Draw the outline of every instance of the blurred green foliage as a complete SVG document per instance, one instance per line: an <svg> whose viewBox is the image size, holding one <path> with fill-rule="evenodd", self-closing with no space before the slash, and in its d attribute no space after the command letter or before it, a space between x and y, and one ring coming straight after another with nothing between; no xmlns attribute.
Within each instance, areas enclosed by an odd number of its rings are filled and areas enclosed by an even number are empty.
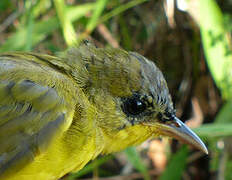
<svg viewBox="0 0 232 180"><path fill-rule="evenodd" d="M89 1L61 0L18 0L0 0L0 52L11 51L40 51L44 53L54 54L55 52L64 50L70 46L78 45L82 39L91 38L101 46L104 44L106 46L112 43L106 36L107 32L102 32L98 29L100 25L104 25L116 42L125 49L138 51L143 54L153 58L154 57L168 79L171 90L175 95L174 100L181 102L176 106L182 108L182 116L185 117L190 114L188 104L194 93L194 85L198 85L201 80L202 74L207 72L202 65L201 49L200 44L202 43L204 50L205 60L211 73L213 79L219 91L215 90L220 99L217 103L218 107L210 117L210 107L206 115L208 115L210 124L205 124L195 129L195 132L208 142L211 154L210 168L209 171L218 172L218 177L224 177L231 180L231 170L232 166L230 137L232 136L232 62L231 36L232 26L231 13L223 13L219 6L214 0L199 0L197 9L191 9L191 4L192 0L187 1L190 7L187 11L199 26L199 29L184 15L177 11L174 25L169 24L172 28L168 27L168 21L173 17L168 17L163 5L164 1L132 0L114 0L110 1L106 0ZM173 155L171 153L169 163L166 169L160 177L160 179L180 179L184 171L188 168L187 161L188 150L184 147ZM127 159L137 171L141 173L145 179L150 179L149 172L149 167L145 166L139 153L134 148L130 148L125 151ZM116 157L112 156L108 156L100 158L89 164L82 170L69 176L68 179L75 179L94 171L94 169L99 169L99 174L113 174L113 172L105 172L101 167L103 163L112 161ZM188 88L184 88L186 84L194 84ZM220 142L224 143L224 146L217 146ZM183 69L183 64L187 67Z"/></svg>
<svg viewBox="0 0 232 180"><path fill-rule="evenodd" d="M181 179L183 173L186 167L187 162L188 150L186 146L183 146L180 150L171 157L170 162L167 167L164 173L161 175L160 180L164 180L173 179L178 180L176 179Z"/></svg>

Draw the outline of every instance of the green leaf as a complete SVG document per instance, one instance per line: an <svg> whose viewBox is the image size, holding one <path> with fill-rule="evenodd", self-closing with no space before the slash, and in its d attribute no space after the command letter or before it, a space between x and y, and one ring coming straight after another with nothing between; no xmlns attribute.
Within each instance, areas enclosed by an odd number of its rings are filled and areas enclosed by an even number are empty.
<svg viewBox="0 0 232 180"><path fill-rule="evenodd" d="M215 123L232 123L232 101L230 100L231 101L226 102L220 110L220 111L216 117L214 124Z"/></svg>
<svg viewBox="0 0 232 180"><path fill-rule="evenodd" d="M162 180L169 180L174 179L172 180L177 180L181 179L182 174L185 169L186 165L186 161L188 153L188 148L185 146L183 146L177 153L173 155L166 169L162 175L161 175L159 179Z"/></svg>
<svg viewBox="0 0 232 180"><path fill-rule="evenodd" d="M66 14L68 20L69 18L71 22L77 21L79 19L84 16L90 11L92 11L95 7L95 3L86 3L82 5L73 6L69 7L68 5L66 8Z"/></svg>
<svg viewBox="0 0 232 180"><path fill-rule="evenodd" d="M95 9L92 16L91 17L91 18L88 23L86 27L86 31L90 33L93 31L93 30L97 25L98 20L104 9L108 1L109 0L97 0L97 2L95 8Z"/></svg>
<svg viewBox="0 0 232 180"><path fill-rule="evenodd" d="M32 49L32 41L33 37L34 25L34 13L32 12L33 10L33 6L32 1L29 1L25 2L26 11L25 16L26 14L26 21L25 25L26 31L26 36L25 49L23 50L27 51L31 51Z"/></svg>
<svg viewBox="0 0 232 180"><path fill-rule="evenodd" d="M44 39L52 32L59 27L59 23L57 18L53 17L52 18L38 22L34 24L34 29L31 41L31 45L32 47L34 46ZM24 50L26 49L27 33L27 29L26 27L22 27L18 29L18 31L8 38L4 44L0 47L0 52L13 51Z"/></svg>
<svg viewBox="0 0 232 180"><path fill-rule="evenodd" d="M71 46L76 43L75 30L70 19L66 17L68 16L67 15L66 6L64 0L54 0L54 2L56 9L57 14L60 21L61 26L63 31L63 35L66 43L68 46Z"/></svg>
<svg viewBox="0 0 232 180"><path fill-rule="evenodd" d="M77 44L78 44L84 39L85 39L88 34L92 34L90 33L95 29L98 24L98 23L100 16L102 13L108 1L109 0L97 0L96 4L95 5L94 11L90 19L88 20L85 31L78 37L76 45Z"/></svg>
<svg viewBox="0 0 232 180"><path fill-rule="evenodd" d="M205 124L197 128L193 129L195 132L196 133L201 137L206 138L217 138L229 136L232 136L232 123L219 124L215 123L216 124Z"/></svg>
<svg viewBox="0 0 232 180"><path fill-rule="evenodd" d="M106 21L115 16L120 14L121 13L122 13L127 10L136 6L149 0L133 0L131 1L130 1L127 3L121 5L115 8L111 11L110 12L105 14L99 19L98 24L99 24Z"/></svg>
<svg viewBox="0 0 232 180"><path fill-rule="evenodd" d="M146 167L143 163L139 155L134 147L130 147L128 148L124 151L127 156L127 157L129 161L133 166L136 169L143 174L145 180L149 180L150 178L148 171Z"/></svg>
<svg viewBox="0 0 232 180"><path fill-rule="evenodd" d="M59 22L59 20L55 17L50 17L49 19L40 21L34 22L33 27L33 31L31 35L30 34L31 39L30 40L31 42L30 47L32 48L37 45L37 44L43 40L55 30L59 28L60 27ZM13 34L6 40L2 46L0 46L0 52L13 51L18 51L28 49L26 46L28 38L28 34L27 33L28 31L27 26L22 26ZM94 8L95 3L90 3L86 4L72 7L68 7L67 15L67 19L68 17L73 22L77 20L83 16L88 12ZM73 15L73 16L70 15L74 14Z"/></svg>
<svg viewBox="0 0 232 180"><path fill-rule="evenodd" d="M220 111L216 117L215 122L212 124L203 124L203 125L199 127L194 129L194 130L199 136L207 138L219 138L228 136L232 136L232 110L231 112L232 106L232 101L228 101L221 109Z"/></svg>
<svg viewBox="0 0 232 180"><path fill-rule="evenodd" d="M4 11L5 10L9 7L10 7L11 3L9 0L1 0L0 3L0 11Z"/></svg>
<svg viewBox="0 0 232 180"><path fill-rule="evenodd" d="M232 54L231 41L229 37L229 32L228 32L224 23L223 15L220 9L215 0L200 0L196 2L199 3L195 6L198 7L197 11L190 12L196 21L199 25L203 43L204 51L210 71L216 84L221 91L222 94L225 99L229 99L232 98L232 75L231 71L232 67Z"/></svg>

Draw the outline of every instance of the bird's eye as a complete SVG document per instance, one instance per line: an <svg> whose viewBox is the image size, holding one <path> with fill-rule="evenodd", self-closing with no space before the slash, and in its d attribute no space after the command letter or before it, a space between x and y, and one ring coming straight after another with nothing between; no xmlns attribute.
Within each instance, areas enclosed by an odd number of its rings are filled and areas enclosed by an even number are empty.
<svg viewBox="0 0 232 180"><path fill-rule="evenodd" d="M146 110L146 105L143 101L136 97L132 97L134 98L129 98L125 100L122 106L123 111L127 114L132 115L137 115L143 112L144 112L145 108Z"/></svg>

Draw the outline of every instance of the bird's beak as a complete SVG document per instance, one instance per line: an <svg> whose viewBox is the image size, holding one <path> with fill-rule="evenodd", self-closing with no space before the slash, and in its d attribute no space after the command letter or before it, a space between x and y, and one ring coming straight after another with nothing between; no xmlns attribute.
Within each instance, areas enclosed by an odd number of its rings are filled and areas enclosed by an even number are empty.
<svg viewBox="0 0 232 180"><path fill-rule="evenodd" d="M159 134L162 135L171 137L175 138L180 141L185 143L191 145L196 148L207 154L208 154L208 151L205 145L199 137L188 127L180 120L176 117L174 117L174 119L170 121L167 121L163 123L159 123L158 127L157 128Z"/></svg>

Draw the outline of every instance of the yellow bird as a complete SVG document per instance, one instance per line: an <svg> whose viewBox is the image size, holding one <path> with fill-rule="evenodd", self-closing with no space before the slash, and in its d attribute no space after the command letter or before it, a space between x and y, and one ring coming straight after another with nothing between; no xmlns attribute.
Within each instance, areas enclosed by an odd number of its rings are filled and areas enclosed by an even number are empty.
<svg viewBox="0 0 232 180"><path fill-rule="evenodd" d="M80 47L71 49L57 57L33 53L7 53L0 55L0 179L9 180L55 180L72 171L77 171L81 169L91 160L95 158L100 154L106 154L122 150L129 146L139 144L149 138L160 136L168 136L176 138L190 144L206 153L208 152L203 142L183 123L175 115L175 110L164 78L161 72L154 63L135 52L127 52L121 49L105 48L97 48L86 40Z"/></svg>

